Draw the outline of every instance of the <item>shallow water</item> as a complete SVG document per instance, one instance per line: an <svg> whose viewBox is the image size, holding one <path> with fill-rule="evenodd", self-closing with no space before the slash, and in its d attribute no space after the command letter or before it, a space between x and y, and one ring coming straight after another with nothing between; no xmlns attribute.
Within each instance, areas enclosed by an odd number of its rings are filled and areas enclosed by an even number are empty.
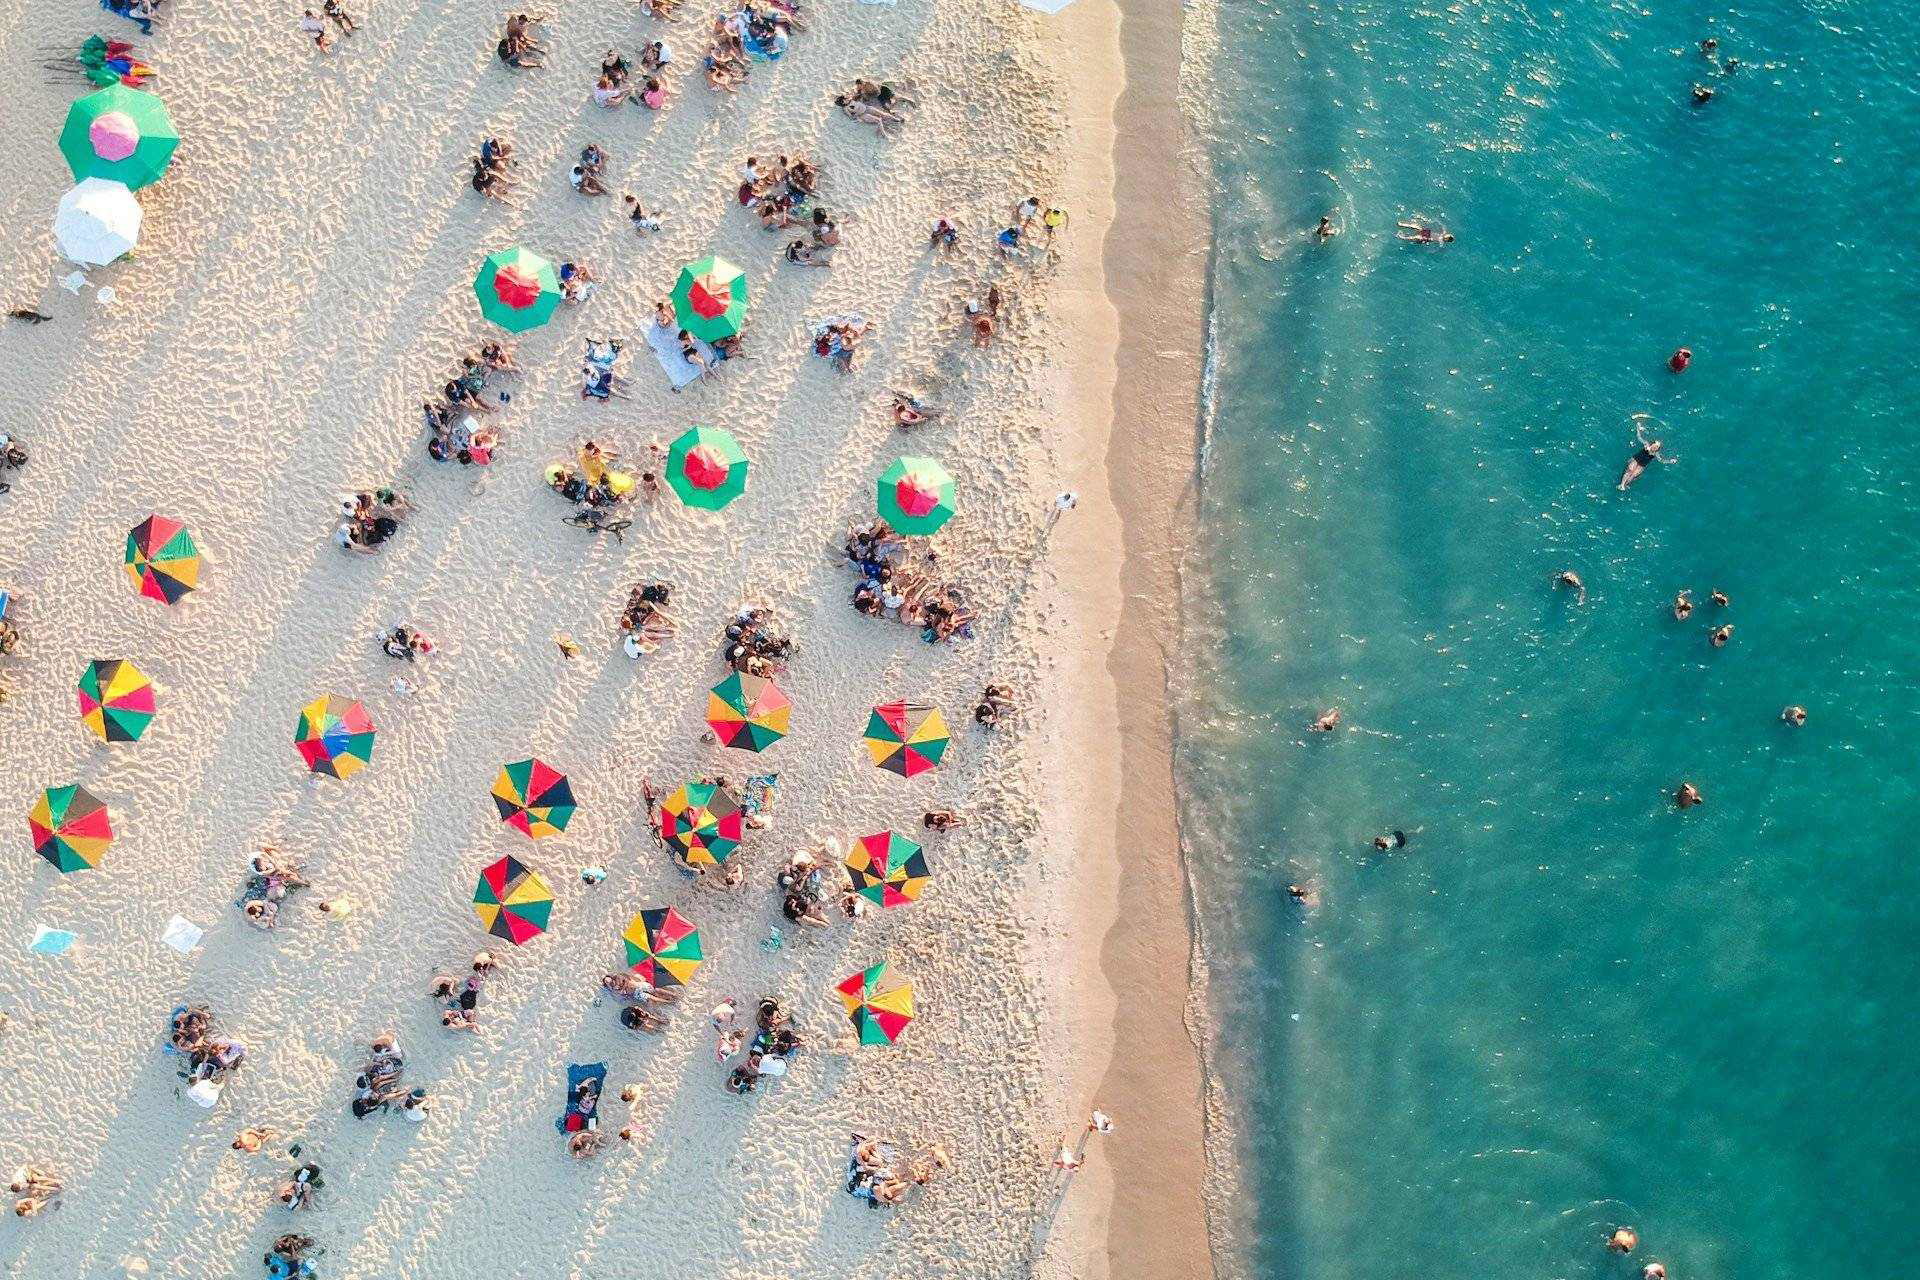
<svg viewBox="0 0 1920 1280"><path fill-rule="evenodd" d="M1252 1276L1627 1276L1657 1257L1675 1278L1901 1274L1917 1242L1913 1080L1920 872L1911 851L1920 660L1914 629L1920 524L1920 250L1908 211L1920 154L1920 26L1895 6L1643 7L1226 3L1215 137L1214 381L1180 719L1185 824L1203 917L1220 1076L1248 1195L1240 1262ZM1650 412L1675 462L1616 493L1636 411ZM1459 235L1444 251L1400 244L1395 219L1419 211ZM1607 1228L1626 1220L1644 1241L1630 1263L1599 1248ZM1717 76L1695 46L1710 34L1741 67ZM1408 851L1377 856L1370 838L1398 826L1414 835ZM1709 803L1682 815L1668 796L1689 778ZM1345 234L1320 246L1305 231L1331 208ZM1586 603L1549 585L1560 568L1583 576ZM1294 910L1287 882L1313 882L1321 906ZM1346 714L1339 734L1304 731L1330 705ZM1700 604L1685 624L1667 606L1685 587ZM1664 361L1682 343L1697 359L1678 377ZM1778 721L1789 702L1812 711L1799 731ZM1687 103L1696 80L1719 90L1703 109ZM1737 628L1723 651L1705 638L1722 621Z"/></svg>

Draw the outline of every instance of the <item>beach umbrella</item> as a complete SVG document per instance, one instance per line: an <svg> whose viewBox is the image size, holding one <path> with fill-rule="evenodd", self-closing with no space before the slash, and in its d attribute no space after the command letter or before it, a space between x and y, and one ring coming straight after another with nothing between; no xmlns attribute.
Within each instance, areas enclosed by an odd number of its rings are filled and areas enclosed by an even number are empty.
<svg viewBox="0 0 1920 1280"><path fill-rule="evenodd" d="M138 243L143 214L140 205L125 184L110 179L87 178L72 188L59 200L54 221L54 234L61 253L72 261L87 266L108 265L133 249Z"/></svg>
<svg viewBox="0 0 1920 1280"><path fill-rule="evenodd" d="M855 892L883 907L893 907L916 900L930 878L921 845L890 831L861 837L855 843L845 863L850 872Z"/></svg>
<svg viewBox="0 0 1920 1280"><path fill-rule="evenodd" d="M479 919L490 934L507 940L518 946L546 931L549 923L553 899L552 891L542 877L511 857L503 857L482 870L475 886L473 905Z"/></svg>
<svg viewBox="0 0 1920 1280"><path fill-rule="evenodd" d="M839 983L835 988L857 1031L860 1044L894 1044L914 1015L911 983L890 973L886 963L881 961Z"/></svg>
<svg viewBox="0 0 1920 1280"><path fill-rule="evenodd" d="M114 837L107 807L82 786L70 785L45 789L29 812L29 824L35 851L64 873L94 867Z"/></svg>
<svg viewBox="0 0 1920 1280"><path fill-rule="evenodd" d="M82 723L105 742L136 742L146 730L156 711L154 690L151 681L129 660L92 660L84 670L77 686L77 697Z"/></svg>
<svg viewBox="0 0 1920 1280"><path fill-rule="evenodd" d="M324 695L302 708L296 722L294 742L302 760L312 772L344 779L364 768L369 762L376 730L361 702L334 695Z"/></svg>
<svg viewBox="0 0 1920 1280"><path fill-rule="evenodd" d="M951 739L941 711L932 706L896 701L874 707L864 737L865 742L875 765L905 777L912 777L932 769L941 759Z"/></svg>
<svg viewBox="0 0 1920 1280"><path fill-rule="evenodd" d="M1073 0L1018 0L1021 5L1048 15L1056 15L1063 11Z"/></svg>
<svg viewBox="0 0 1920 1280"><path fill-rule="evenodd" d="M692 427L677 438L669 449L666 479L685 505L706 510L720 510L743 493L747 482L748 459L735 438L722 428Z"/></svg>
<svg viewBox="0 0 1920 1280"><path fill-rule="evenodd" d="M706 720L721 744L755 752L761 751L786 735L790 728L791 703L770 679L735 671L710 691Z"/></svg>
<svg viewBox="0 0 1920 1280"><path fill-rule="evenodd" d="M710 256L683 267L671 295L677 321L682 329L708 343L738 334L744 321L748 300L747 281L743 270L724 259Z"/></svg>
<svg viewBox="0 0 1920 1280"><path fill-rule="evenodd" d="M150 515L129 532L126 542L124 568L143 596L171 605L197 587L200 559L198 550L191 536L179 522L157 515Z"/></svg>
<svg viewBox="0 0 1920 1280"><path fill-rule="evenodd" d="M557 271L550 261L524 248L515 247L487 256L473 284L483 316L502 328L518 334L546 323L560 304L562 297Z"/></svg>
<svg viewBox="0 0 1920 1280"><path fill-rule="evenodd" d="M57 143L77 182L96 177L116 181L135 191L156 181L164 174L180 139L163 101L154 94L115 83L80 98L71 105Z"/></svg>
<svg viewBox="0 0 1920 1280"><path fill-rule="evenodd" d="M656 987L679 986L688 980L703 960L700 936L695 926L672 908L642 910L630 920L623 934L627 964L645 981Z"/></svg>
<svg viewBox="0 0 1920 1280"><path fill-rule="evenodd" d="M716 784L690 783L679 788L664 799L659 806L659 828L662 839L682 853L688 863L696 865L721 865L737 847L744 830L744 814L730 792Z"/></svg>
<svg viewBox="0 0 1920 1280"><path fill-rule="evenodd" d="M509 764L503 768L493 784L491 793L503 823L534 839L557 834L567 828L576 807L568 778L536 757Z"/></svg>
<svg viewBox="0 0 1920 1280"><path fill-rule="evenodd" d="M899 532L912 535L930 535L944 526L954 513L955 490L952 478L938 462L922 457L900 457L881 477L877 486L878 513Z"/></svg>

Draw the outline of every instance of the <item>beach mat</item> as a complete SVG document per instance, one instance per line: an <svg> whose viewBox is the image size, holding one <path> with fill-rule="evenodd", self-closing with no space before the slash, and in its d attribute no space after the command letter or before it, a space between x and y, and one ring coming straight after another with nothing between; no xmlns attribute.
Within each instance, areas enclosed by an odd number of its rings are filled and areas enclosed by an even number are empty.
<svg viewBox="0 0 1920 1280"><path fill-rule="evenodd" d="M556 1121L556 1129L563 1133L572 1133L585 1129L591 1116L597 1115L597 1100L594 1112L585 1114L578 1109L576 1103L576 1090L581 1082L592 1079L603 1093L607 1069L604 1063L586 1064L570 1064L567 1070L566 1100L562 1116Z"/></svg>
<svg viewBox="0 0 1920 1280"><path fill-rule="evenodd" d="M656 324L647 326L647 343L676 392L702 376L702 369L683 357L677 334ZM710 344L696 338L695 343L711 364L716 356Z"/></svg>

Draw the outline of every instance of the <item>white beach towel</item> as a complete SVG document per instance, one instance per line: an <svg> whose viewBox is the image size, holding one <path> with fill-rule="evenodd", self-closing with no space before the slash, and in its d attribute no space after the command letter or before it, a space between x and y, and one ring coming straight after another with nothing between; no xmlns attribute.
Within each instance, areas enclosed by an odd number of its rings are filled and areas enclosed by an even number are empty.
<svg viewBox="0 0 1920 1280"><path fill-rule="evenodd" d="M703 370L683 357L677 332L650 323L647 327L647 342L674 389L679 390L702 376ZM714 350L708 343L696 338L694 343L711 364L715 356Z"/></svg>

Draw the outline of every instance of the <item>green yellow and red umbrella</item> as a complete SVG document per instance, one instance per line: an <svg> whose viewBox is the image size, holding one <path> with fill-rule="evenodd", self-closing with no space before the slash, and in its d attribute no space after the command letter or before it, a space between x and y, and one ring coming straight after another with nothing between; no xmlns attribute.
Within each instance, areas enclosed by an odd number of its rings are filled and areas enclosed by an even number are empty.
<svg viewBox="0 0 1920 1280"><path fill-rule="evenodd" d="M130 530L126 543L124 568L142 595L171 605L197 587L200 564L199 552L191 536L179 522L157 515L151 515Z"/></svg>
<svg viewBox="0 0 1920 1280"><path fill-rule="evenodd" d="M670 446L666 471L668 483L686 506L707 510L719 510L741 495L746 487L749 466L747 457L736 439L725 429L697 426L680 435Z"/></svg>
<svg viewBox="0 0 1920 1280"><path fill-rule="evenodd" d="M114 837L109 812L104 803L78 784L45 789L29 812L29 825L35 851L64 873L95 867Z"/></svg>
<svg viewBox="0 0 1920 1280"><path fill-rule="evenodd" d="M77 699L82 723L104 742L136 742L147 729L156 711L155 695L152 683L130 660L95 660L87 664L77 685Z"/></svg>
<svg viewBox="0 0 1920 1280"><path fill-rule="evenodd" d="M896 701L874 707L863 739L875 765L908 778L930 770L939 763L950 741L950 735L941 712L933 706Z"/></svg>
<svg viewBox="0 0 1920 1280"><path fill-rule="evenodd" d="M661 802L658 815L661 838L693 865L721 865L737 847L744 831L744 814L730 792L717 784L689 783L678 788Z"/></svg>
<svg viewBox="0 0 1920 1280"><path fill-rule="evenodd" d="M695 337L711 342L738 334L743 324L748 304L748 286L744 272L737 266L720 257L710 256L685 266L679 276L671 295L676 318L681 328Z"/></svg>
<svg viewBox="0 0 1920 1280"><path fill-rule="evenodd" d="M576 806L568 777L537 758L530 758L506 765L495 780L491 793L502 821L535 840L565 831Z"/></svg>
<svg viewBox="0 0 1920 1280"><path fill-rule="evenodd" d="M760 752L786 735L790 729L791 705L787 696L768 678L735 671L710 691L706 720L721 744L754 752Z"/></svg>
<svg viewBox="0 0 1920 1280"><path fill-rule="evenodd" d="M484 317L509 332L524 332L546 323L560 304L562 295L558 274L551 260L518 246L488 255L474 281L474 290Z"/></svg>
<svg viewBox="0 0 1920 1280"><path fill-rule="evenodd" d="M671 907L643 910L630 920L623 935L627 963L643 980L656 987L680 986L690 978L703 959L699 932L693 924Z"/></svg>
<svg viewBox="0 0 1920 1280"><path fill-rule="evenodd" d="M854 890L883 908L901 905L917 900L930 878L922 847L904 836L887 831L861 837L855 843L845 863L851 875Z"/></svg>
<svg viewBox="0 0 1920 1280"><path fill-rule="evenodd" d="M552 891L544 879L512 857L503 857L482 870L477 881L473 898L474 911L489 934L505 939L518 946L545 932L549 924L553 900Z"/></svg>
<svg viewBox="0 0 1920 1280"><path fill-rule="evenodd" d="M939 463L931 459L911 456L898 458L877 483L877 504L880 515L899 532L910 535L929 535L939 530L955 513L955 488L953 479Z"/></svg>
<svg viewBox="0 0 1920 1280"><path fill-rule="evenodd" d="M835 985L835 989L856 1029L860 1044L894 1044L914 1015L911 983L890 973L887 963L881 961Z"/></svg>
<svg viewBox="0 0 1920 1280"><path fill-rule="evenodd" d="M336 695L324 695L303 707L297 717L294 742L301 759L312 772L343 779L351 776L369 763L377 730L361 702Z"/></svg>
<svg viewBox="0 0 1920 1280"><path fill-rule="evenodd" d="M121 183L135 191L159 179L165 172L180 139L164 103L155 94L113 84L76 100L71 106L57 143L77 183L93 177Z"/></svg>

